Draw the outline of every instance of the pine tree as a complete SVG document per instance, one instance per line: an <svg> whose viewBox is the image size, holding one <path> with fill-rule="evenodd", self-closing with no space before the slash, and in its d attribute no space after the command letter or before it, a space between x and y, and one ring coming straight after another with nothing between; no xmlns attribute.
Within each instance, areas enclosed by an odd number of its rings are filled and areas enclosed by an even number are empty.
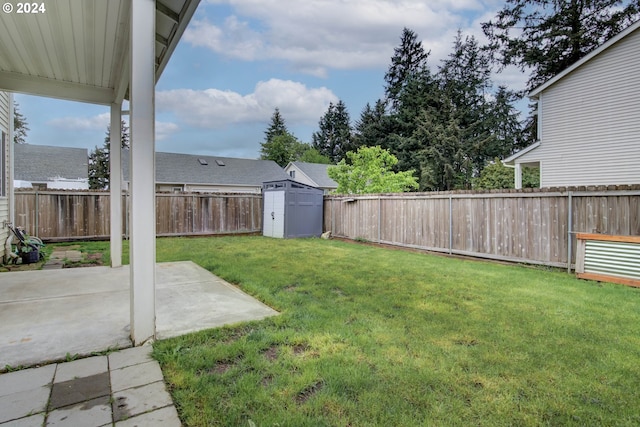
<svg viewBox="0 0 640 427"><path fill-rule="evenodd" d="M271 118L270 124L265 133L265 140L261 145L261 154L260 158L264 160L274 160L279 166L285 167L290 162L298 160L305 150L309 148L308 145L302 143L292 134L288 130L286 126L285 121L277 107Z"/></svg>
<svg viewBox="0 0 640 427"><path fill-rule="evenodd" d="M298 160L302 155L308 146L298 141L296 137L287 132L283 134L275 134L269 141L262 144L262 152L261 159L266 160L272 160L282 167L284 167L290 162Z"/></svg>
<svg viewBox="0 0 640 427"><path fill-rule="evenodd" d="M427 70L427 60L430 53L425 51L415 32L405 27L401 37L401 44L394 51L389 69L385 75L385 94L387 102L391 104L391 110L398 110L400 103L399 99L403 90L411 79Z"/></svg>
<svg viewBox="0 0 640 427"><path fill-rule="evenodd" d="M353 142L353 147L357 149L363 146L374 146L378 145L384 147L386 146L385 142L387 135L387 127L388 123L384 101L378 100L373 108L367 103L362 112L360 117L356 122L354 127Z"/></svg>
<svg viewBox="0 0 640 427"><path fill-rule="evenodd" d="M349 114L344 103L340 100L337 104L330 103L327 111L321 118L319 122L319 131L312 133L312 147L316 149L323 155L328 157L332 163L336 163L343 159L348 151L352 151L352 132Z"/></svg>
<svg viewBox="0 0 640 427"><path fill-rule="evenodd" d="M470 188L473 174L473 162L464 146L463 133L457 121L451 113L445 121L441 119L435 121L434 116L425 111L424 116L416 131L416 137L425 142L425 146L417 155L421 161L420 187L422 190L439 191Z"/></svg>
<svg viewBox="0 0 640 427"><path fill-rule="evenodd" d="M94 189L105 189L109 188L110 174L110 141L111 137L110 126L108 126L103 146L100 148L96 146L94 150L89 155L89 188ZM129 128L123 120L121 123L121 139L120 149L126 149L130 147Z"/></svg>
<svg viewBox="0 0 640 427"><path fill-rule="evenodd" d="M280 112L278 107L276 107L274 112L272 115L270 124L268 128L265 132L265 143L268 143L274 136L288 134L289 132L286 126L285 121Z"/></svg>
<svg viewBox="0 0 640 427"><path fill-rule="evenodd" d="M507 89L506 86L500 85L494 96L494 100L489 105L491 114L487 116L488 125L495 137L495 147L491 147L486 153L487 157L493 154L494 157L503 158L508 156L525 147L528 144L523 135L523 125L520 120L520 112L515 108L513 104L518 98L516 93Z"/></svg>
<svg viewBox="0 0 640 427"><path fill-rule="evenodd" d="M14 143L25 144L26 142L27 131L30 130L26 119L24 115L20 113L18 103L14 100L14 114L13 121L14 129L13 127L14 139Z"/></svg>
<svg viewBox="0 0 640 427"><path fill-rule="evenodd" d="M506 4L493 20L482 24L483 31L489 40L489 48L494 55L497 62L503 66L514 65L530 72L527 89L531 90L562 71L610 38L640 18L640 3L636 0L574 0L566 1L530 0L507 0Z"/></svg>
<svg viewBox="0 0 640 427"><path fill-rule="evenodd" d="M481 50L474 36L464 38L459 30L454 41L453 50L447 59L442 62L438 75L443 91L452 104L452 117L460 128L463 145L461 149L465 151L468 158L473 160L475 174L479 173L484 167L486 163L498 155L497 140L492 131L489 118L494 115L488 98L492 84L490 77L491 72L489 56Z"/></svg>

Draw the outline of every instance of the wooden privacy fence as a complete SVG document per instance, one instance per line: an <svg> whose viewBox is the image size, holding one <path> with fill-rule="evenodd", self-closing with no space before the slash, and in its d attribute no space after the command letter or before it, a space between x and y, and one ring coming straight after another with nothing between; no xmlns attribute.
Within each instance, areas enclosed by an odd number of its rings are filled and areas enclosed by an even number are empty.
<svg viewBox="0 0 640 427"><path fill-rule="evenodd" d="M156 232L158 236L178 236L247 233L261 232L262 228L262 198L261 194L236 193L156 193ZM98 191L15 191L15 218L16 224L24 227L28 232L46 240L108 239L110 234L110 196L108 192ZM129 197L123 194L123 234L128 237L128 217Z"/></svg>
<svg viewBox="0 0 640 427"><path fill-rule="evenodd" d="M495 259L570 268L575 261L575 233L582 232L622 235L640 235L640 185L623 187L586 189L580 188L535 190L531 191L412 193L352 196L326 196L324 203L324 228L336 236L433 251Z"/></svg>

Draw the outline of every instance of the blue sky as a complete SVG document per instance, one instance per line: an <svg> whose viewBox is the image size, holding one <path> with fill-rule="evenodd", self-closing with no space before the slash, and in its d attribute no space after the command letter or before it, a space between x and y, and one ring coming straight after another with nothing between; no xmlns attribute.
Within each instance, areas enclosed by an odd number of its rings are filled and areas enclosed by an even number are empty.
<svg viewBox="0 0 640 427"><path fill-rule="evenodd" d="M331 102L344 101L354 123L368 101L372 104L383 95L384 76L404 26L415 31L431 55L429 61L433 71L449 53L457 30L484 41L479 23L493 18L503 1L447 0L203 0L157 85L156 92L156 151L214 155L230 157L257 158L274 108L279 107L289 129L303 142L310 142L319 120ZM92 148L102 145L109 119L107 107L19 95L15 97L30 126L26 142L33 144ZM523 89L526 75L510 68L494 78L494 82L518 90Z"/></svg>

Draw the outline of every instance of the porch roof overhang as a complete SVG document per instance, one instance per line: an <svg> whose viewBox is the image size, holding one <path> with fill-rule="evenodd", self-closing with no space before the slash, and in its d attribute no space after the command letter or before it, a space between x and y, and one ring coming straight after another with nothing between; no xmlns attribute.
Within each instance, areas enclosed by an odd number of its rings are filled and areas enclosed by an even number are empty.
<svg viewBox="0 0 640 427"><path fill-rule="evenodd" d="M534 150L540 146L541 144L539 140L538 142L534 143L523 149L515 153L509 157L503 160L503 164L508 165L513 165L515 164L517 159L526 154Z"/></svg>
<svg viewBox="0 0 640 427"><path fill-rule="evenodd" d="M0 90L106 105L119 103L128 98L130 55L130 36L131 0L57 0L53 2L42 2L44 10L37 13L17 13L15 3L13 13L0 13L0 25L3 29L3 41L0 45ZM155 76L157 81L161 75L198 5L200 0L156 0L155 27Z"/></svg>

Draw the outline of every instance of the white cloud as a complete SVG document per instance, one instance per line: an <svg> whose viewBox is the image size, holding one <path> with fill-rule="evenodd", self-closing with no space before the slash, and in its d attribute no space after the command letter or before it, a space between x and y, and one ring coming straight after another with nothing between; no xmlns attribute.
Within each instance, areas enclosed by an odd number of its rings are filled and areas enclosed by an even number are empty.
<svg viewBox="0 0 640 427"><path fill-rule="evenodd" d="M46 123L58 129L76 131L93 131L98 130L106 132L107 128L110 124L110 113L103 113L89 117L64 117L52 119ZM161 141L180 129L176 123L155 121L155 127L156 139ZM124 117L125 122L128 122L128 117Z"/></svg>
<svg viewBox="0 0 640 427"><path fill-rule="evenodd" d="M98 115L90 117L62 117L53 119L47 122L47 124L59 129L72 130L106 130L106 128L110 122L110 113L103 113Z"/></svg>
<svg viewBox="0 0 640 427"><path fill-rule="evenodd" d="M259 82L256 86L253 93L244 95L231 91L224 91L216 89L197 90L187 89L179 89L156 92L156 104L159 111L171 112L190 125L210 129L221 129L233 124L246 123L267 122L274 110L278 106L286 121L290 124L315 122L326 110L330 102L337 102L338 98L328 88L309 88L304 84L286 80L272 79L265 82Z"/></svg>
<svg viewBox="0 0 640 427"><path fill-rule="evenodd" d="M179 126L177 124L170 122L165 122L155 121L155 133L156 141L161 141L167 139L171 135L179 130Z"/></svg>
<svg viewBox="0 0 640 427"><path fill-rule="evenodd" d="M466 29L471 23L466 16L481 14L485 6L477 0L442 0L426 2L422 0L304 0L211 0L209 4L227 4L232 6L235 14L218 23L213 23L203 16L206 11L193 21L185 33L184 39L194 45L206 47L217 53L231 58L249 61L258 60L283 60L288 62L298 71L322 77L326 76L329 69L352 69L372 67L385 67L399 42L402 28L407 27L415 31L423 41L425 49L432 52L432 64L436 64L449 53L452 41L458 28Z"/></svg>

